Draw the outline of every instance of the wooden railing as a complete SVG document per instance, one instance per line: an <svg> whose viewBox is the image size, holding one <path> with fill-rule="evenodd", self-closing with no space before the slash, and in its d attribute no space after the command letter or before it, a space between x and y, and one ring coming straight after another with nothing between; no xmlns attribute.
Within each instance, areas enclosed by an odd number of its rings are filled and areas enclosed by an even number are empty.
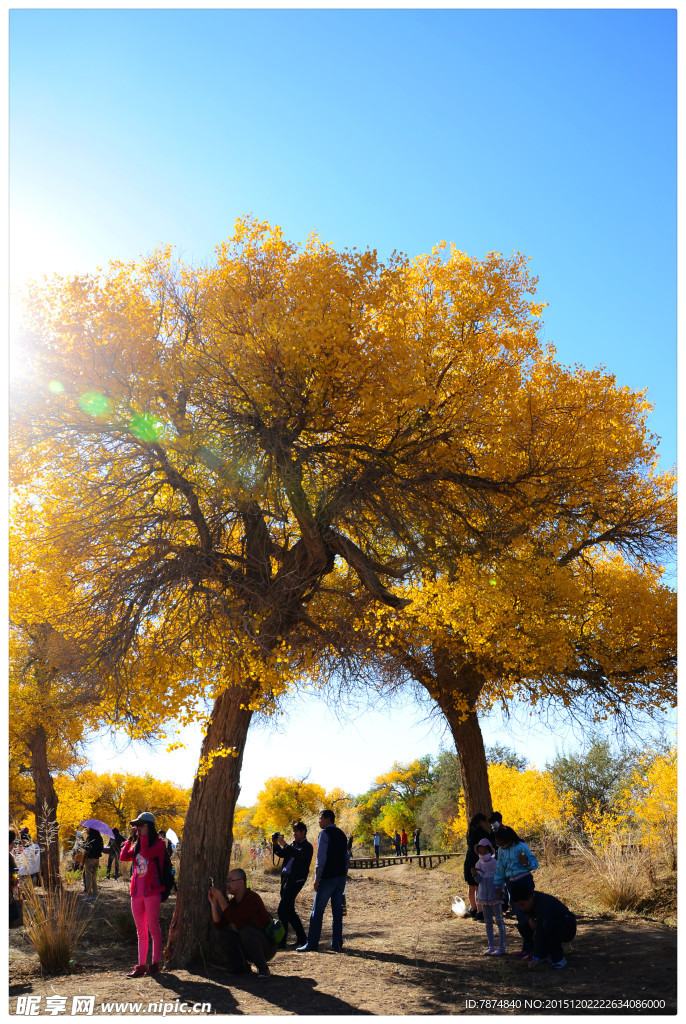
<svg viewBox="0 0 686 1024"><path fill-rule="evenodd" d="M391 855L376 857L352 858L349 864L349 869L362 868L376 868L390 866L402 863L418 862L418 866L430 869L450 858L457 857L463 858L465 854L448 853L434 854L404 855Z"/></svg>

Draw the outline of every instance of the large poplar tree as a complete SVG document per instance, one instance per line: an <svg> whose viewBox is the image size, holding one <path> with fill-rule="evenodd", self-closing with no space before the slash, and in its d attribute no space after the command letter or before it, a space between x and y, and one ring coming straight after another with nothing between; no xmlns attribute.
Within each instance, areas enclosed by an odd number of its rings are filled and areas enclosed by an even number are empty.
<svg viewBox="0 0 686 1024"><path fill-rule="evenodd" d="M27 506L38 501L45 528L33 534L49 579L52 551L67 564L73 600L58 626L75 628L89 669L101 672L121 713L143 734L165 705L191 717L208 695L213 703L185 827L180 892L170 933L169 960L179 966L211 940L205 880L226 876L242 755L252 713L268 706L323 653L328 657L345 634L329 627L330 607L355 609L368 598L400 613L411 598L388 588L425 559L427 530L482 559L558 521L576 524L577 545L604 520L584 499L583 463L561 410L556 441L538 434L538 412L522 400L545 367L537 341L540 311L523 257L492 254L481 262L444 247L412 261L397 253L384 266L373 251L336 251L313 236L300 248L266 225L243 219L210 268L187 268L166 249L135 265L114 264L97 276L56 281L33 293L27 337L33 360L31 384L13 397L14 483Z"/></svg>

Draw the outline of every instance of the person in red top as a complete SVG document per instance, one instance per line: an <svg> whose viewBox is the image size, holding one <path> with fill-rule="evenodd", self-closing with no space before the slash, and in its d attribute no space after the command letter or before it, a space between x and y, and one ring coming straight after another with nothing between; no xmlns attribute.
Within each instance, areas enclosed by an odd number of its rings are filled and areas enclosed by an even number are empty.
<svg viewBox="0 0 686 1024"><path fill-rule="evenodd" d="M158 837L153 813L145 811L131 822L132 829L128 840L121 849L120 860L133 862L130 892L132 912L136 924L138 939L138 962L127 976L137 978L146 975L149 940L148 931L152 937L152 962L149 969L151 976L161 971L162 939L159 919L163 881L164 858L166 849L164 841Z"/></svg>
<svg viewBox="0 0 686 1024"><path fill-rule="evenodd" d="M405 828L403 828L401 834L401 856L407 856L408 842L408 837Z"/></svg>
<svg viewBox="0 0 686 1024"><path fill-rule="evenodd" d="M208 895L215 927L222 930L219 937L230 973L250 973L249 961L256 964L259 977L268 977L270 973L267 961L272 959L277 950L276 942L265 932L272 919L258 894L248 888L245 872L238 867L230 870L227 880L229 891L228 899L216 888L210 887Z"/></svg>

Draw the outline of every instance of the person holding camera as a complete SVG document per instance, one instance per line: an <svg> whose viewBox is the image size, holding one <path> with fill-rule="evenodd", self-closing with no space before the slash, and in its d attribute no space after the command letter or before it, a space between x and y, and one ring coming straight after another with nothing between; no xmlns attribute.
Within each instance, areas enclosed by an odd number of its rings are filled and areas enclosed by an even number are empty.
<svg viewBox="0 0 686 1024"><path fill-rule="evenodd" d="M219 936L221 946L230 973L241 974L250 973L249 962L256 964L259 977L268 977L270 973L267 961L273 958L277 950L276 943L266 930L273 920L259 895L247 887L246 873L241 868L232 868L227 878L228 897L211 884L208 894L214 924L217 929L221 929Z"/></svg>
<svg viewBox="0 0 686 1024"><path fill-rule="evenodd" d="M313 854L313 847L306 838L307 827L301 820L293 824L293 840L291 844L286 844L283 834L277 833L272 834L273 853L284 861L281 873L281 897L278 909L278 917L286 930L280 944L283 949L286 945L289 925L293 927L298 945L305 944L307 937L302 922L295 909L295 901L307 878Z"/></svg>
<svg viewBox="0 0 686 1024"><path fill-rule="evenodd" d="M149 972L151 976L161 972L162 938L159 919L164 873L165 843L158 837L153 813L145 811L130 823L132 827L128 840L121 849L120 858L122 862L133 861L133 866L130 889L132 914L136 925L138 941L138 962L127 976L135 979ZM148 932L152 937L152 961L149 970L146 963L149 943Z"/></svg>

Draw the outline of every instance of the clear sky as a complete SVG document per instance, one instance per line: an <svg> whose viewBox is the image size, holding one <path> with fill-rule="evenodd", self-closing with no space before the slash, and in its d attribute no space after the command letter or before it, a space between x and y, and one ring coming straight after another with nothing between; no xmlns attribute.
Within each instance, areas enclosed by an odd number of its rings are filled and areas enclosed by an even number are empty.
<svg viewBox="0 0 686 1024"><path fill-rule="evenodd" d="M528 254L546 308L544 335L565 363L604 364L624 385L647 388L665 467L676 462L676 12L672 10L14 10L10 11L10 272L13 285L47 272L84 272L111 259L130 259L171 241L189 261L208 262L239 216L248 212L281 225L288 237L302 241L312 228L339 247L370 245L384 257L397 248L413 256L446 239L477 258L492 250ZM372 766L371 750L393 749L400 760L438 748L439 734L425 739L411 709L380 717L370 741L361 730L369 715L317 747L312 734L312 779L324 783L331 763ZM288 759L258 731L246 753L246 773L290 774ZM325 729L322 712L313 705L297 717L312 733ZM523 728L510 743L526 754L538 745ZM163 755L154 773L164 777L171 760Z"/></svg>

